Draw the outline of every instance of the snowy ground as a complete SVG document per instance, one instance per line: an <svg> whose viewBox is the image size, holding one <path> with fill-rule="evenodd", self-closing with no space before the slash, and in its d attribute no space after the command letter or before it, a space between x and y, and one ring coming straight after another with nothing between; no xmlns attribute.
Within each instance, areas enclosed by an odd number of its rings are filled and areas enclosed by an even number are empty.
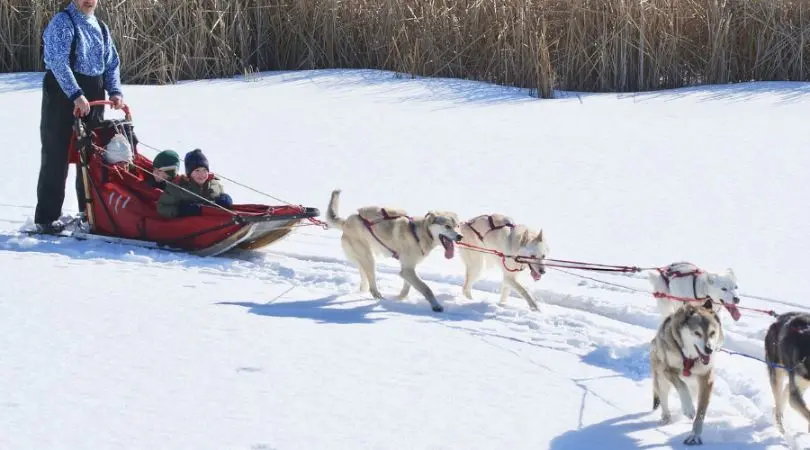
<svg viewBox="0 0 810 450"><path fill-rule="evenodd" d="M537 284L524 277L542 303L540 312L530 312L520 297L497 306L498 273L493 272L476 286L474 302L461 297L462 265L435 252L419 271L447 309L435 315L416 292L407 301L375 301L355 291L359 276L341 254L337 231L306 227L271 248L230 258L197 258L133 247L23 237L15 231L33 212L39 156L39 74L0 75L0 147L7 149L6 175L0 178L0 385L0 448L206 448L221 449L377 448L678 449L691 426L672 394L675 423L660 427L652 406L647 346L660 319L644 275L627 276L551 271ZM249 79L202 81L159 87L126 86L139 138L148 145L184 152L200 146L207 154L214 171L287 200L325 209L331 188L343 188L341 213L370 204L387 204L419 215L428 209L452 209L464 218L499 211L546 233L553 257L649 267L686 259L711 270L735 269L746 306L786 311L810 306L800 291L804 255L810 252L804 176L810 168L810 137L803 131L810 106L810 83L756 83L629 95L562 94L558 100L539 101L518 90L455 80L413 80L371 70L268 73ZM719 372L703 438L706 449L808 448L810 439L796 413L788 412L789 434L784 439L771 424L772 399L763 362L723 352L715 357ZM725 316L726 348L760 358L769 317L746 310L739 323ZM381 289L392 297L400 288L395 260L380 260ZM225 183L237 201L273 203L257 193ZM65 212L75 212L75 194L69 188ZM641 291L621 288L576 276L583 275Z"/></svg>

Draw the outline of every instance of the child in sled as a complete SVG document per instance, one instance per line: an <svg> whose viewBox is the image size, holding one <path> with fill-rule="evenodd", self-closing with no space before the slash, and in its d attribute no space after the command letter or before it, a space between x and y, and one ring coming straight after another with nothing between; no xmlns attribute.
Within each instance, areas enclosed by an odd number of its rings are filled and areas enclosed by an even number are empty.
<svg viewBox="0 0 810 450"><path fill-rule="evenodd" d="M199 148L185 154L184 163L186 175L182 175L173 181L176 185L168 184L157 203L157 210L160 215L169 218L201 215L202 211L202 204L211 205L199 197L203 197L225 208L232 208L232 199L224 190L219 181L209 171L209 165L207 159Z"/></svg>
<svg viewBox="0 0 810 450"><path fill-rule="evenodd" d="M110 167L119 171L130 171L134 168L133 164L133 152L130 143L125 136L117 132L105 147L103 154L104 162Z"/></svg>
<svg viewBox="0 0 810 450"><path fill-rule="evenodd" d="M147 184L154 188L165 190L167 185L166 181L174 179L179 168L179 156L174 150L163 150L156 155L153 161L153 169L149 177L147 177Z"/></svg>

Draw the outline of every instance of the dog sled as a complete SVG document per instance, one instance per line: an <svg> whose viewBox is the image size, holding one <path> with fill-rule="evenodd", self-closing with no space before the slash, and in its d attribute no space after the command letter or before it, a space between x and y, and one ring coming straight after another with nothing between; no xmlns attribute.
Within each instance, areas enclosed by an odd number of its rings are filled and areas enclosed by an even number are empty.
<svg viewBox="0 0 810 450"><path fill-rule="evenodd" d="M140 153L129 109L124 106L124 119L75 119L68 160L76 164L82 178L86 200L85 222L66 234L79 239L94 239L184 252L200 256L215 256L234 250L255 250L272 244L290 233L306 219L317 224L318 208L293 205L235 204L229 209L202 200L202 215L173 218L165 218L158 214L156 204L163 190L154 187L146 181L153 169L152 161ZM119 133L124 135L132 147L134 171L122 170L107 164L103 156L107 144ZM113 104L109 101L95 101L90 106Z"/></svg>

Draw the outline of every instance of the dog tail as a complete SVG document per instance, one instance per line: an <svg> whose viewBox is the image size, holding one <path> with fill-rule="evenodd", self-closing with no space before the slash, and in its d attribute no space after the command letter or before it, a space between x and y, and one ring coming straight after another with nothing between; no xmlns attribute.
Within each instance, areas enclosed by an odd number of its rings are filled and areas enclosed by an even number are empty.
<svg viewBox="0 0 810 450"><path fill-rule="evenodd" d="M326 221L329 226L333 228L337 228L342 230L346 220L338 216L339 198L341 192L340 188L332 191L330 201L327 210L326 217Z"/></svg>

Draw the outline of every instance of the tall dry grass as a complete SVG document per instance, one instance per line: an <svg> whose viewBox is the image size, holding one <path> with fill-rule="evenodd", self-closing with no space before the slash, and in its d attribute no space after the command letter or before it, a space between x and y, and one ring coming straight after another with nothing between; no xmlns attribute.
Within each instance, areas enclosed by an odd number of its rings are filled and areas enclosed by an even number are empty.
<svg viewBox="0 0 810 450"><path fill-rule="evenodd" d="M465 78L530 88L543 97L551 97L553 89L588 91L638 91L705 83L720 83L754 80L807 80L810 73L807 42L810 35L810 0L125 0L115 1L101 0L98 15L110 25L124 62L122 76L127 83L169 83L177 80L228 76L259 70L333 68L377 68L418 75ZM40 53L41 34L50 17L68 2L64 0L0 0L0 72L43 70Z"/></svg>

